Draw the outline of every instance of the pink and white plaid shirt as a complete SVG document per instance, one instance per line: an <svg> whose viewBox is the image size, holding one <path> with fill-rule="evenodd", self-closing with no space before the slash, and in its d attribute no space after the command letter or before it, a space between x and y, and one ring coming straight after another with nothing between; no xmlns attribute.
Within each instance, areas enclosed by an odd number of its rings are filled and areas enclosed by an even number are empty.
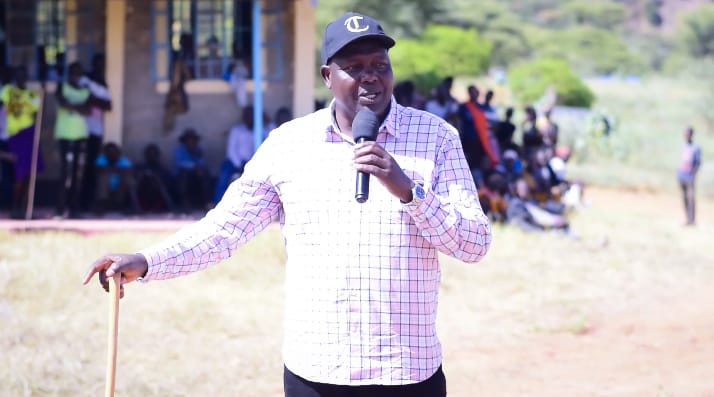
<svg viewBox="0 0 714 397"><path fill-rule="evenodd" d="M396 160L410 178L424 183L427 194L422 204L403 203L387 191L375 177L370 177L370 198L361 205L354 200L356 172L352 164L354 142L339 132L328 108L287 123L273 131L248 164L242 177L231 184L222 201L201 220L142 253L148 259L149 267L145 280L170 278L200 270L225 258L275 220L280 220L287 251L286 278L285 327L283 353L285 366L300 376L315 382L351 385L379 384L398 385L423 381L435 373L442 361L441 347L435 331L440 273L437 251L467 262L476 262L484 257L491 242L490 225L480 206L472 177L465 160L457 131L442 119L425 112L400 106L392 98L391 109L376 139Z"/></svg>

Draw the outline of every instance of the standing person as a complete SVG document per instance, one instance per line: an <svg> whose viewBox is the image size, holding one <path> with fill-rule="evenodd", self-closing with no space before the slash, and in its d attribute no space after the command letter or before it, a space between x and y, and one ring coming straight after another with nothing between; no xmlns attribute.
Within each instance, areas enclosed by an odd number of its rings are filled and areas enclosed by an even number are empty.
<svg viewBox="0 0 714 397"><path fill-rule="evenodd" d="M246 164L252 157L255 151L253 125L253 106L248 106L243 108L242 117L242 122L232 127L229 132L228 141L226 148L226 157L222 163L219 174L213 199L213 203L216 204L221 200L226 190L236 174L242 174Z"/></svg>
<svg viewBox="0 0 714 397"><path fill-rule="evenodd" d="M61 163L60 176L60 185L56 211L58 217L74 217L78 215L80 189L82 185L82 175L84 167L88 132L85 116L89 114L90 110L88 103L91 94L89 89L80 83L83 73L81 63L75 62L68 67L68 77L67 81L60 83L57 88L57 97L58 107L55 128L55 137L58 143Z"/></svg>
<svg viewBox="0 0 714 397"><path fill-rule="evenodd" d="M520 148L513 139L516 127L512 122L512 120L514 109L511 107L507 107L505 111L503 120L496 123L493 130L497 142L502 154L509 150L514 150L520 153Z"/></svg>
<svg viewBox="0 0 714 397"><path fill-rule="evenodd" d="M522 145L523 155L526 161L530 162L537 149L539 149L543 144L543 139L536 125L537 119L537 114L535 109L532 105L525 108L525 113L526 117L521 126L522 132Z"/></svg>
<svg viewBox="0 0 714 397"><path fill-rule="evenodd" d="M27 87L27 71L25 66L20 66L15 69L14 78L14 83L6 85L0 93L1 104L6 110L6 126L8 151L13 154L15 171L11 212L11 218L23 218L27 204L35 138L35 118L39 105L40 97L37 92ZM37 164L37 172L41 172L43 168L42 156L38 153Z"/></svg>
<svg viewBox="0 0 714 397"><path fill-rule="evenodd" d="M470 99L459 107L459 128L466 156L475 179L478 181L483 181L483 171L493 168L499 163L499 155L496 149L493 145L493 139L488 125L488 121L484 113L480 108L478 103L479 91L476 86L472 85L466 88Z"/></svg>
<svg viewBox="0 0 714 397"><path fill-rule="evenodd" d="M14 186L14 166L15 156L10 153L7 141L8 139L6 125L6 107L0 102L0 153L4 153L0 158L0 211L5 209L12 210L12 202ZM5 70L0 67L0 76L4 75ZM1 84L9 83L2 78L0 81ZM0 86L0 93L3 87Z"/></svg>
<svg viewBox="0 0 714 397"><path fill-rule="evenodd" d="M550 148L555 149L558 143L559 126L552 118L552 108L546 108L542 116L537 119L536 123L536 127L538 130L543 142L543 146Z"/></svg>
<svg viewBox="0 0 714 397"><path fill-rule="evenodd" d="M88 75L83 77L80 84L90 89L91 96L88 102L89 110L89 114L85 116L88 132L86 161L83 176L83 184L81 198L81 207L86 210L91 208L96 190L97 186L97 181L96 162L102 150L104 126L104 112L112 110L111 96L105 78L105 58L103 54L96 54L92 60L92 70Z"/></svg>
<svg viewBox="0 0 714 397"><path fill-rule="evenodd" d="M699 146L693 142L693 137L694 131L693 127L687 127L684 132L685 144L682 152L682 156L679 168L677 173L680 186L682 190L686 219L685 225L690 226L695 225L695 178L701 163L701 150Z"/></svg>
<svg viewBox="0 0 714 397"><path fill-rule="evenodd" d="M85 285L95 273L108 276L120 273L124 282L170 278L194 272L226 258L276 219L280 220L287 250L285 293L284 386L286 397L327 396L446 396L446 383L442 367L442 350L435 328L440 275L439 252L473 264L483 258L491 242L490 225L484 214L455 129L437 116L398 104L392 95L393 75L388 51L395 43L372 17L349 12L327 26L323 37L321 76L334 98L327 108L286 123L274 131L247 165L241 178L231 184L225 197L204 219L152 247L135 254L106 255L93 263L84 278ZM374 112L380 123L375 141L354 143L354 117L362 110ZM361 204L355 201L355 171L371 174L369 199Z"/></svg>
<svg viewBox="0 0 714 397"><path fill-rule="evenodd" d="M479 103L479 108L483 111L486 118L489 124L489 128L493 131L495 125L500 121L498 111L493 105L492 103L494 95L494 90L488 90L485 95L483 103Z"/></svg>
<svg viewBox="0 0 714 397"><path fill-rule="evenodd" d="M234 63L229 75L229 82L232 89L233 89L237 106L242 108L248 104L248 95L247 82L250 77L250 73L248 67L246 66L248 63L246 58L245 60L240 51L237 50Z"/></svg>
<svg viewBox="0 0 714 397"><path fill-rule="evenodd" d="M425 111L433 114L447 121L452 123L452 125L456 125L455 117L458 117L457 114L459 106L457 102L452 99L446 85L442 83L436 87L434 96L425 103Z"/></svg>
<svg viewBox="0 0 714 397"><path fill-rule="evenodd" d="M175 126L177 115L186 114L189 110L189 101L185 86L188 81L192 79L192 73L187 63L186 59L191 59L187 53L182 49L174 60L171 67L171 77L169 89L166 95L164 105L164 112L162 122L162 126L165 133L169 133L173 131ZM182 42L186 41L182 35Z"/></svg>

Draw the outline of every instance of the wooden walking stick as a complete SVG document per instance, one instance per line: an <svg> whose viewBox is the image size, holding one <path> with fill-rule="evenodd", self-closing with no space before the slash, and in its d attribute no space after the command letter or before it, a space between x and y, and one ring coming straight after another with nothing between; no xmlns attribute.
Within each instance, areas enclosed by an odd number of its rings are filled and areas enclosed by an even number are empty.
<svg viewBox="0 0 714 397"><path fill-rule="evenodd" d="M36 180L39 155L39 150L40 138L42 127L42 119L44 96L44 88L40 89L38 108L35 117L35 128L33 142L31 165L30 176L27 197L27 202L25 215L25 219L28 220L32 219L34 207L34 200Z"/></svg>
<svg viewBox="0 0 714 397"><path fill-rule="evenodd" d="M106 374L105 397L113 397L114 393L116 376L116 365L117 353L118 331L119 303L120 297L120 273L116 274L107 280L109 284L109 293L110 297L109 301L108 332L108 340L107 363Z"/></svg>

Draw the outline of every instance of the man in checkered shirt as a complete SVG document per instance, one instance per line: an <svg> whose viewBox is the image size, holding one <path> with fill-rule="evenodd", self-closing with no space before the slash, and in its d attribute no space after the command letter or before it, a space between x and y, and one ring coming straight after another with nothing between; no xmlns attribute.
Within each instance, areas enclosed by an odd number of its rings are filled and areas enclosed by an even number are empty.
<svg viewBox="0 0 714 397"><path fill-rule="evenodd" d="M385 34L378 22L364 14L348 13L327 25L323 39L321 76L335 97L327 108L286 123L272 132L245 168L243 176L231 184L221 202L202 219L152 247L135 254L106 255L93 263L84 279L85 285L96 272L102 277L122 273L124 282L166 279L197 271L225 259L273 221L280 221L287 251L286 276L285 327L283 346L285 395L289 397L342 396L446 396L446 384L442 368L442 352L435 328L440 273L439 252L470 263L483 259L491 243L490 225L479 204L477 192L462 150L457 130L435 115L398 105L392 95L393 77L388 51L395 41ZM352 127L356 113L365 108L377 114L379 125L375 141L354 143ZM355 200L355 171L371 174L369 199L362 204Z"/></svg>

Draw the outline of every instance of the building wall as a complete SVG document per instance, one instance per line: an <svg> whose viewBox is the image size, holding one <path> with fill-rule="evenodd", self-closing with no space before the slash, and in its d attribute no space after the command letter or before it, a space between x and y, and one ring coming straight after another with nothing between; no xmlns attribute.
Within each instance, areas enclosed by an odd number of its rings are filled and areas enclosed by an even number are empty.
<svg viewBox="0 0 714 397"><path fill-rule="evenodd" d="M226 132L235 123L239 122L241 112L227 83L220 81L192 81L187 84L190 109L188 113L177 117L175 129L167 133L162 130L163 107L167 83L158 84L151 79L151 56L150 49L151 15L150 2L143 0L126 0L124 32L118 32L125 40L121 59L112 58L112 49L101 47L107 35L104 27L117 24L108 24L106 18L116 18L116 15L106 15L104 6L96 7L95 31L93 35L98 50L105 50L108 63L114 60L124 63L123 76L107 76L114 99L114 116L121 117L121 142L124 152L135 162L141 161L143 147L152 142L159 144L162 150L165 164L171 164L173 150L184 127L194 127L203 137L203 144L211 167L216 173L225 153ZM282 82L263 82L264 110L272 118L279 107L285 106L295 111L294 101L300 102L298 115L302 115L312 108L312 84L314 77L299 74L303 88L294 84L295 68L309 56L296 57L296 45L293 41L302 37L294 23L296 1L284 0L286 15L282 18L284 71ZM38 175L38 181L44 185L53 186L59 176L59 155L54 135L54 127L56 116L55 83L48 83L45 87L40 150L45 161L45 170ZM53 202L53 198L37 197L40 203ZM252 82L248 82L249 101L252 101ZM115 0L78 0L84 2L102 2ZM315 74L313 62L309 60L311 73ZM40 84L32 82L31 86L39 90ZM77 33L81 38L85 36L80 27ZM52 189L41 189L51 193ZM120 83L124 91L118 89Z"/></svg>
<svg viewBox="0 0 714 397"><path fill-rule="evenodd" d="M202 142L211 168L216 173L225 155L226 132L234 124L240 121L240 110L227 83L219 81L189 81L186 86L188 94L189 110L186 114L177 116L175 128L165 133L162 129L163 106L167 84L156 84L151 77L151 55L150 51L151 15L150 2L143 0L127 0L126 19L124 97L122 143L125 153L137 161L141 159L141 154L145 145L152 142L159 144L166 164L170 164L173 150L182 131L189 127L195 128L202 137ZM292 107L292 38L290 34L292 27L292 19L289 12L287 17L282 19L288 23L284 28L285 36L285 70L283 81L265 83L264 89L265 110L271 118L280 106ZM252 97L252 84L249 84L249 97Z"/></svg>

